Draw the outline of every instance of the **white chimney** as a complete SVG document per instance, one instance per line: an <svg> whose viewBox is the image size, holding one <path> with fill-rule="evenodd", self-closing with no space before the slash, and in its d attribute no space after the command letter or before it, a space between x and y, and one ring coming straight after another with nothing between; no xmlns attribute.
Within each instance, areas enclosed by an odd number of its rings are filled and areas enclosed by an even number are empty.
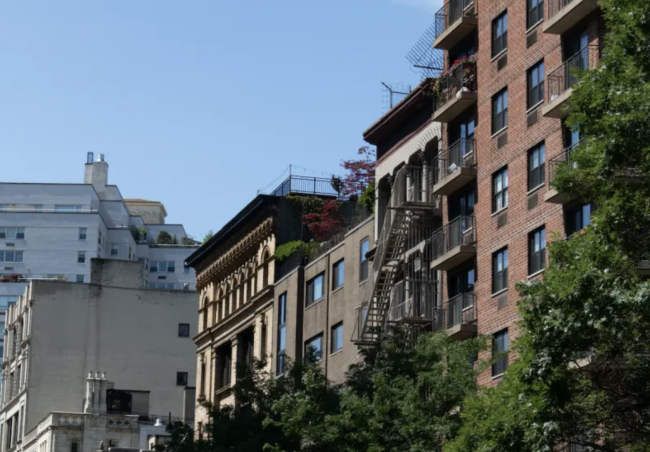
<svg viewBox="0 0 650 452"><path fill-rule="evenodd" d="M106 191L104 190L108 182L108 164L105 160L104 154L98 154L96 159L92 161L92 157L89 152L87 162L85 166L84 183L93 185L98 193Z"/></svg>
<svg viewBox="0 0 650 452"><path fill-rule="evenodd" d="M84 408L84 413L93 413L93 375L90 371L86 380L86 398Z"/></svg>

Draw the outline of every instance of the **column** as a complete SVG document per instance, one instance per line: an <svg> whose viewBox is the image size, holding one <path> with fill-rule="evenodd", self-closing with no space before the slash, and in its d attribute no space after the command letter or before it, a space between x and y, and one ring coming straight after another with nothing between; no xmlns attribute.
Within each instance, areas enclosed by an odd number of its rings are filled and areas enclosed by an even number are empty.
<svg viewBox="0 0 650 452"><path fill-rule="evenodd" d="M431 189L429 176L430 174L430 168L429 163L426 158L424 151L419 151L418 155L420 159L423 169L422 179L423 189L421 202L428 202L429 200Z"/></svg>
<svg viewBox="0 0 650 452"><path fill-rule="evenodd" d="M238 340L238 336L236 335L231 338L231 370L230 368L231 374L231 387L235 384L237 376L236 372L237 370L237 365L239 358L238 353L239 347Z"/></svg>
<svg viewBox="0 0 650 452"><path fill-rule="evenodd" d="M412 182L412 170L409 166L405 170L406 180L404 190L405 188L405 195L404 199L407 201L415 201L415 196L416 196L414 188Z"/></svg>
<svg viewBox="0 0 650 452"><path fill-rule="evenodd" d="M207 386L207 392L206 399L213 403L215 402L215 393L218 387L217 383L218 375L217 373L219 368L218 366L219 362L218 360L219 358L216 349L212 347L210 354L210 368L209 372L210 376L210 380Z"/></svg>

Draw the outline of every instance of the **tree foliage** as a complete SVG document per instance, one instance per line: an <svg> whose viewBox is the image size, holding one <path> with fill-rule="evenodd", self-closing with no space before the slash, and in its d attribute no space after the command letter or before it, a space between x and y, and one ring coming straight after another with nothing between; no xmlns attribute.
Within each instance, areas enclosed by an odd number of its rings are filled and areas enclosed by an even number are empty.
<svg viewBox="0 0 650 452"><path fill-rule="evenodd" d="M366 190L369 185L374 184L375 180L376 155L375 150L367 146L362 146L358 151L359 159L343 160L341 165L346 171L345 176L341 179L342 185L342 193L347 196L354 195L360 196Z"/></svg>
<svg viewBox="0 0 650 452"><path fill-rule="evenodd" d="M327 241L345 230L347 223L346 219L341 215L339 202L334 200L328 200L323 203L322 209L319 211L303 215L303 221L317 242Z"/></svg>
<svg viewBox="0 0 650 452"><path fill-rule="evenodd" d="M173 239L171 235L166 230L162 230L158 233L157 240L157 244L171 244L173 243Z"/></svg>

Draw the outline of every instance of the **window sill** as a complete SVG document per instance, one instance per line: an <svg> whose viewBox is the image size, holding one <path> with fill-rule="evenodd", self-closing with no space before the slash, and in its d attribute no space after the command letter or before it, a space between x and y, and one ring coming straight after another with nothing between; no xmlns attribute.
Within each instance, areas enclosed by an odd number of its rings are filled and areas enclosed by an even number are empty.
<svg viewBox="0 0 650 452"><path fill-rule="evenodd" d="M344 288L344 285L342 285L338 287L331 292L331 294L334 294L340 291Z"/></svg>
<svg viewBox="0 0 650 452"><path fill-rule="evenodd" d="M504 288L492 294L491 297L493 298L506 292L507 292L508 288Z"/></svg>
<svg viewBox="0 0 650 452"><path fill-rule="evenodd" d="M359 283L359 286L361 286L367 283L368 281L368 279L366 279L364 280Z"/></svg>
<svg viewBox="0 0 650 452"><path fill-rule="evenodd" d="M545 268L542 269L537 271L527 276L529 277L526 278L530 279L535 277L545 272Z"/></svg>
<svg viewBox="0 0 650 452"><path fill-rule="evenodd" d="M543 183L527 191L527 196L539 190L546 185Z"/></svg>
<svg viewBox="0 0 650 452"><path fill-rule="evenodd" d="M540 101L531 107L526 110L526 115L530 114L533 111L539 108L544 102L544 100L542 100Z"/></svg>
<svg viewBox="0 0 650 452"><path fill-rule="evenodd" d="M334 352L329 355L330 357L341 354L343 350L342 348Z"/></svg>
<svg viewBox="0 0 650 452"><path fill-rule="evenodd" d="M541 25L544 21L544 19L542 19L538 21L538 22L531 26L526 30L526 34L528 34L533 31Z"/></svg>
<svg viewBox="0 0 650 452"><path fill-rule="evenodd" d="M491 138L494 138L501 134L505 131L507 130L508 126L506 126L501 129L495 132L491 135Z"/></svg>
<svg viewBox="0 0 650 452"><path fill-rule="evenodd" d="M324 299L324 297L321 297L321 298L313 302L307 306L306 304L305 309L305 311L321 303Z"/></svg>
<svg viewBox="0 0 650 452"><path fill-rule="evenodd" d="M502 373L495 376L493 376L492 375L491 380L494 380L502 378L504 375L504 373Z"/></svg>
<svg viewBox="0 0 650 452"><path fill-rule="evenodd" d="M494 217L507 210L508 208L508 206L506 206L495 212L491 214L491 217Z"/></svg>
<svg viewBox="0 0 650 452"><path fill-rule="evenodd" d="M506 54L508 49L504 49L497 54L491 58L491 62L493 62L495 61L505 54Z"/></svg>

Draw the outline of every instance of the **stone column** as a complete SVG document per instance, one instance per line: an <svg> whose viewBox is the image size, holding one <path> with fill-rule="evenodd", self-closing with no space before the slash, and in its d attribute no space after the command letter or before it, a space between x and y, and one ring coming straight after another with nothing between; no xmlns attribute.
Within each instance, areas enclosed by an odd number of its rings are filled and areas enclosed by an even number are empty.
<svg viewBox="0 0 650 452"><path fill-rule="evenodd" d="M231 339L231 379L231 386L235 384L237 376L237 365L239 357L238 354L239 347L238 340L238 336L234 335Z"/></svg>
<svg viewBox="0 0 650 452"><path fill-rule="evenodd" d="M419 151L418 156L421 162L423 170L422 179L423 189L421 202L428 202L432 188L429 184L430 184L429 176L430 174L430 166L423 151Z"/></svg>
<svg viewBox="0 0 650 452"><path fill-rule="evenodd" d="M416 196L414 188L412 182L412 170L409 166L405 170L405 174L406 178L405 183L405 201L415 201L415 196Z"/></svg>
<svg viewBox="0 0 650 452"><path fill-rule="evenodd" d="M209 372L210 378L206 385L207 391L206 397L210 402L215 403L215 393L217 389L216 380L217 382L217 371L218 369L217 364L218 356L215 348L212 348L210 352L210 359Z"/></svg>

